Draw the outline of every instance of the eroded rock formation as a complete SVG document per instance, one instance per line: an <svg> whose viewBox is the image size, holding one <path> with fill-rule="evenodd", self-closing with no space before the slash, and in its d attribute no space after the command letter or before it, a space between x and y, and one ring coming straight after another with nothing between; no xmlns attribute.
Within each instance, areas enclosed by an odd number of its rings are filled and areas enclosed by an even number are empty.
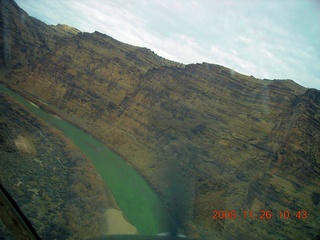
<svg viewBox="0 0 320 240"><path fill-rule="evenodd" d="M190 236L215 237L239 239L252 238L274 239L278 238L301 239L318 237L320 223L317 214L320 210L319 197L320 177L320 91L313 89L307 89L290 80L262 80L240 74L222 66L206 63L185 65L163 59L147 49L125 44L99 32L85 33L63 26L49 26L29 16L13 2L2 0L1 20L1 82L48 110L80 127L98 138L121 155L145 177L167 206L172 215ZM212 210L234 210L241 215L244 209L252 210L257 217L262 209L272 211L273 219L263 221L254 219L212 220ZM279 210L290 210L293 214L300 210L309 211L308 219L279 219Z"/></svg>

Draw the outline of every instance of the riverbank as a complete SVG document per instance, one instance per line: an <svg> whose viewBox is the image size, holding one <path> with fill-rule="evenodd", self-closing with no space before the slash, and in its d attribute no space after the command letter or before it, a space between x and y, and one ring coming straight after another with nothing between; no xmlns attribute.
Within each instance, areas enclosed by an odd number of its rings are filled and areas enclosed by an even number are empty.
<svg viewBox="0 0 320 240"><path fill-rule="evenodd" d="M6 89L5 92L9 93L31 110L43 119L61 131L78 147L85 153L87 157L91 159L104 182L106 182L116 199L120 207L125 213L130 220L137 228L141 234L157 234L160 232L166 232L170 228L171 221L169 216L161 202L145 180L130 166L119 156L109 149L102 143L90 135L66 122L60 119L55 118L43 112L43 110L36 108L23 99L22 97Z"/></svg>
<svg viewBox="0 0 320 240"><path fill-rule="evenodd" d="M109 208L105 213L105 216L107 220L107 230L108 228L106 235L124 234L135 235L133 234L138 234L137 228L135 227L126 220L124 216L122 211L113 208Z"/></svg>
<svg viewBox="0 0 320 240"><path fill-rule="evenodd" d="M89 238L106 234L107 219L102 216L109 207L115 207L114 202L109 200L110 196L103 181L99 177L92 163L59 131L51 127L33 113L7 95L0 92L0 180L25 215L30 221L42 239L60 238L69 239Z"/></svg>

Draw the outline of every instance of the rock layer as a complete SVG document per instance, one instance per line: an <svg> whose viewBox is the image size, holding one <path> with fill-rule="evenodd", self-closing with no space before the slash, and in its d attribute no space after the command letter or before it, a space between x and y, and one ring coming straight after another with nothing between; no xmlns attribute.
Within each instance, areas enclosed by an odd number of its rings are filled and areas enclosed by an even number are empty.
<svg viewBox="0 0 320 240"><path fill-rule="evenodd" d="M190 236L215 237L240 239L253 238L273 239L282 237L291 239L314 238L319 234L319 220L316 214L320 209L319 199L320 147L319 141L320 125L320 91L313 89L307 89L290 80L262 80L240 74L222 66L207 63L184 65L161 58L149 50L125 44L99 32L85 33L63 25L49 26L29 16L12 1L1 0L1 25L1 82L48 110L80 127L98 138L121 155L146 178L167 206L172 216ZM253 210L258 217L262 209L272 211L273 219L263 221L244 218L216 220L212 219L212 210L234 210L241 215L244 209ZM289 210L295 213L300 210L308 210L308 219L279 219L279 210Z"/></svg>

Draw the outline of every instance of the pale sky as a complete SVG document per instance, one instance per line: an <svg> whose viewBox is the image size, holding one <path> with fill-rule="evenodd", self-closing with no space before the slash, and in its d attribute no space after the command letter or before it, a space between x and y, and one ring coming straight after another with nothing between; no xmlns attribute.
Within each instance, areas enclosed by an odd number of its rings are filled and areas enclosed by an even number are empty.
<svg viewBox="0 0 320 240"><path fill-rule="evenodd" d="M241 73L263 79L291 79L305 87L316 88L320 90L320 1L315 0L192 0L16 0L19 6L25 10L28 14L48 24L67 24L85 32L99 31L125 43L148 48L165 58L186 64L207 62L222 65Z"/></svg>

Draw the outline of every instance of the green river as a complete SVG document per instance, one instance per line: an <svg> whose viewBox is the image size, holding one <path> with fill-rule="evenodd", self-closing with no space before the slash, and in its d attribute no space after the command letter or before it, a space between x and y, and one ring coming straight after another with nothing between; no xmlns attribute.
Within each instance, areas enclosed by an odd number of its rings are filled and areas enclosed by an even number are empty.
<svg viewBox="0 0 320 240"><path fill-rule="evenodd" d="M144 179L128 164L119 156L114 152L108 148L100 141L71 124L63 120L57 118L36 107L19 95L4 86L0 84L0 92L9 94L45 121L61 131L77 146L80 148L93 163L98 173L112 192L117 202L132 224L136 227L140 234L151 235L169 231L170 219L166 209L156 194Z"/></svg>

